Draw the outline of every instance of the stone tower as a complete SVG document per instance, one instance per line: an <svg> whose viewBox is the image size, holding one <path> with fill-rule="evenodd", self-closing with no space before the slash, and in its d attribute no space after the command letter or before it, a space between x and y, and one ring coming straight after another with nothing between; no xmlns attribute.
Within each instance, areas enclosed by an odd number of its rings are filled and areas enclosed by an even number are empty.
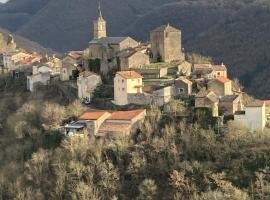
<svg viewBox="0 0 270 200"><path fill-rule="evenodd" d="M182 46L181 31L173 27L168 24L169 25L164 25L153 30L150 34L151 47L152 57L152 62L170 62L176 60L182 60L184 59L184 55L182 51Z"/></svg>
<svg viewBox="0 0 270 200"><path fill-rule="evenodd" d="M99 17L98 19L94 21L94 39L99 39L107 36L106 33L106 21L103 19L100 5L100 1L99 3L98 7Z"/></svg>

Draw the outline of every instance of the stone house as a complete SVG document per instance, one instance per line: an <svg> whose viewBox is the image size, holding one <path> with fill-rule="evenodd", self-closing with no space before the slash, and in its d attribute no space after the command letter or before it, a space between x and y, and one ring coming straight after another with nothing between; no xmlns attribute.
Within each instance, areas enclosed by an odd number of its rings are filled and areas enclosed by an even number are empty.
<svg viewBox="0 0 270 200"><path fill-rule="evenodd" d="M116 66L120 66L120 61L118 55L119 52L124 50L125 49L133 48L137 46L138 46L138 42L133 39L129 37L104 37L99 39L93 40L89 43L89 58L90 60L94 60L98 59L100 61L99 66L99 72L104 73L102 74L107 74L110 69Z"/></svg>
<svg viewBox="0 0 270 200"><path fill-rule="evenodd" d="M36 88L35 88L37 84L48 85L50 81L50 72L48 71L44 68L38 69L38 67L37 66L33 66L33 70L32 75L28 76L27 77L27 89L32 92L34 92Z"/></svg>
<svg viewBox="0 0 270 200"><path fill-rule="evenodd" d="M120 61L120 67L121 71L128 70L129 70L133 68L139 68L143 66L151 64L150 63L149 56L139 51L137 51L133 49L127 49L122 51L118 54Z"/></svg>
<svg viewBox="0 0 270 200"><path fill-rule="evenodd" d="M80 73L78 78L77 79L78 94L78 98L90 101L92 97L94 91L97 87L98 86L102 84L102 81L100 76L92 72L86 71Z"/></svg>
<svg viewBox="0 0 270 200"><path fill-rule="evenodd" d="M62 66L60 70L60 80L62 81L66 81L71 80L76 78L76 74L78 73L78 66L82 65L83 59L83 52L81 51L70 51L72 52L68 52L62 60Z"/></svg>
<svg viewBox="0 0 270 200"><path fill-rule="evenodd" d="M234 120L239 122L249 129L253 131L263 131L265 127L266 123L266 110L265 101L255 100L252 102L248 103L245 107L245 112L240 113L236 113L234 116Z"/></svg>
<svg viewBox="0 0 270 200"><path fill-rule="evenodd" d="M194 64L192 70L193 79L194 78L198 78L213 79L221 77L223 77L227 78L227 67L222 63L221 65L203 64Z"/></svg>
<svg viewBox="0 0 270 200"><path fill-rule="evenodd" d="M212 65L213 73L213 78L223 77L227 78L227 68L223 63L220 65Z"/></svg>
<svg viewBox="0 0 270 200"><path fill-rule="evenodd" d="M218 109L218 105L219 101L218 97L214 92L205 90L201 90L195 97L195 108L207 108L211 109L212 113L212 116L215 117L219 116Z"/></svg>
<svg viewBox="0 0 270 200"><path fill-rule="evenodd" d="M242 102L241 97L240 95L228 95L221 97L219 100L219 115L232 115L237 111L243 111L243 106Z"/></svg>
<svg viewBox="0 0 270 200"><path fill-rule="evenodd" d="M172 99L174 95L174 91L172 86L165 86L163 87L162 87L158 89L156 89L150 93L152 96L152 103L154 103L160 106L162 106L167 103Z"/></svg>
<svg viewBox="0 0 270 200"><path fill-rule="evenodd" d="M153 62L170 62L176 60L184 60L184 55L182 51L182 44L181 31L169 25L163 25L151 31L150 36L152 59Z"/></svg>
<svg viewBox="0 0 270 200"><path fill-rule="evenodd" d="M209 81L207 85L208 89L208 90L212 91L217 95L219 96L232 95L232 82L231 80L224 77L219 77L215 79Z"/></svg>
<svg viewBox="0 0 270 200"><path fill-rule="evenodd" d="M177 79L176 78L174 85L174 94L177 95L191 95L192 93L192 87L193 83L185 77L181 77Z"/></svg>
<svg viewBox="0 0 270 200"><path fill-rule="evenodd" d="M120 71L122 72L117 72L114 79L114 103L117 105L126 105L130 103L128 100L128 95L131 94L138 94L142 93L143 84L142 79L143 77L138 73L134 71Z"/></svg>
<svg viewBox="0 0 270 200"><path fill-rule="evenodd" d="M214 76L214 72L211 64L194 64L192 68L192 77L195 79L202 79L200 78L208 79L212 79Z"/></svg>
<svg viewBox="0 0 270 200"><path fill-rule="evenodd" d="M190 76L191 74L192 68L192 64L186 61L182 62L181 64L179 64L177 68L178 68L178 72L180 76Z"/></svg>
<svg viewBox="0 0 270 200"><path fill-rule="evenodd" d="M121 111L113 112L109 118L101 125L97 134L98 137L114 137L112 138L119 137L125 137L130 135L133 129L135 131L137 126L139 122L143 121L146 115L146 110L142 109L141 110Z"/></svg>
<svg viewBox="0 0 270 200"><path fill-rule="evenodd" d="M88 131L90 134L96 135L100 127L104 122L106 120L111 116L111 113L104 111L99 111L95 112L87 112L80 116L79 119L80 121L84 121L87 125Z"/></svg>

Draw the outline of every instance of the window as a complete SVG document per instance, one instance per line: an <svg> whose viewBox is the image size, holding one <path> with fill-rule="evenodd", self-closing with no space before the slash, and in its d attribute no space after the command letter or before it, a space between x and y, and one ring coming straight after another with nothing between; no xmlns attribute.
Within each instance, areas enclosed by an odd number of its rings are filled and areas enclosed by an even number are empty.
<svg viewBox="0 0 270 200"><path fill-rule="evenodd" d="M137 82L140 83L140 79L137 79Z"/></svg>
<svg viewBox="0 0 270 200"><path fill-rule="evenodd" d="M122 78L122 83L124 83L124 80Z"/></svg>
<svg viewBox="0 0 270 200"><path fill-rule="evenodd" d="M122 91L124 91L124 88L122 88Z"/></svg>
<svg viewBox="0 0 270 200"><path fill-rule="evenodd" d="M184 88L179 88L179 93L184 93Z"/></svg>

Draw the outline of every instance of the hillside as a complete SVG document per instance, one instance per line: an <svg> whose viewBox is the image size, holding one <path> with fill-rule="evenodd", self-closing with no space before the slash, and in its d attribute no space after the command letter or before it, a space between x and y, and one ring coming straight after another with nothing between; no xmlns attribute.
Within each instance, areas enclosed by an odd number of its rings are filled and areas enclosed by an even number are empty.
<svg viewBox="0 0 270 200"><path fill-rule="evenodd" d="M11 34L13 35L18 48L24 49L25 50L29 52L36 52L44 55L47 54L55 54L56 52L51 49L46 48L35 42L31 41L30 40L15 34ZM3 34L5 39L7 38L10 33L9 31L5 30L0 28L0 33L2 33Z"/></svg>
<svg viewBox="0 0 270 200"><path fill-rule="evenodd" d="M207 30L232 13L234 13L234 9L221 7L214 4L206 4L200 1L184 1L180 2L176 2L165 4L137 18L138 19L123 31L126 35L130 35L137 39L142 40L149 40L149 35L150 31L162 24L166 24L168 23L176 27L180 28L183 32L183 36L184 42L192 40L197 37L198 34Z"/></svg>
<svg viewBox="0 0 270 200"><path fill-rule="evenodd" d="M233 15L204 33L200 34L198 38L192 41L187 42L186 47L189 51L193 51L204 55L211 56L218 62L224 62L230 66L229 72L231 76L235 76L240 77L249 92L259 97L270 98L270 92L269 81L268 77L270 73L270 54L268 53L270 50L270 37L268 33L270 29L270 1L261 1L252 4Z"/></svg>

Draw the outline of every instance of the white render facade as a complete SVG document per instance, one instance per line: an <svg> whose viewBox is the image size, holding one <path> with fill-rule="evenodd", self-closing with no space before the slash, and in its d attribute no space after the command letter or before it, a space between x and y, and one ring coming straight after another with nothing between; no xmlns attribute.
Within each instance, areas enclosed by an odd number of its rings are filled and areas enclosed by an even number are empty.
<svg viewBox="0 0 270 200"><path fill-rule="evenodd" d="M91 100L92 96L92 95L94 91L97 87L99 85L102 83L101 78L99 75L93 73L92 75L86 76L83 74L80 75L77 80L78 94L78 98L82 99Z"/></svg>
<svg viewBox="0 0 270 200"><path fill-rule="evenodd" d="M261 106L247 106L245 109L245 114L243 115L235 115L235 121L237 121L243 124L244 126L253 131L263 131L265 127L266 123L265 104L265 103Z"/></svg>

